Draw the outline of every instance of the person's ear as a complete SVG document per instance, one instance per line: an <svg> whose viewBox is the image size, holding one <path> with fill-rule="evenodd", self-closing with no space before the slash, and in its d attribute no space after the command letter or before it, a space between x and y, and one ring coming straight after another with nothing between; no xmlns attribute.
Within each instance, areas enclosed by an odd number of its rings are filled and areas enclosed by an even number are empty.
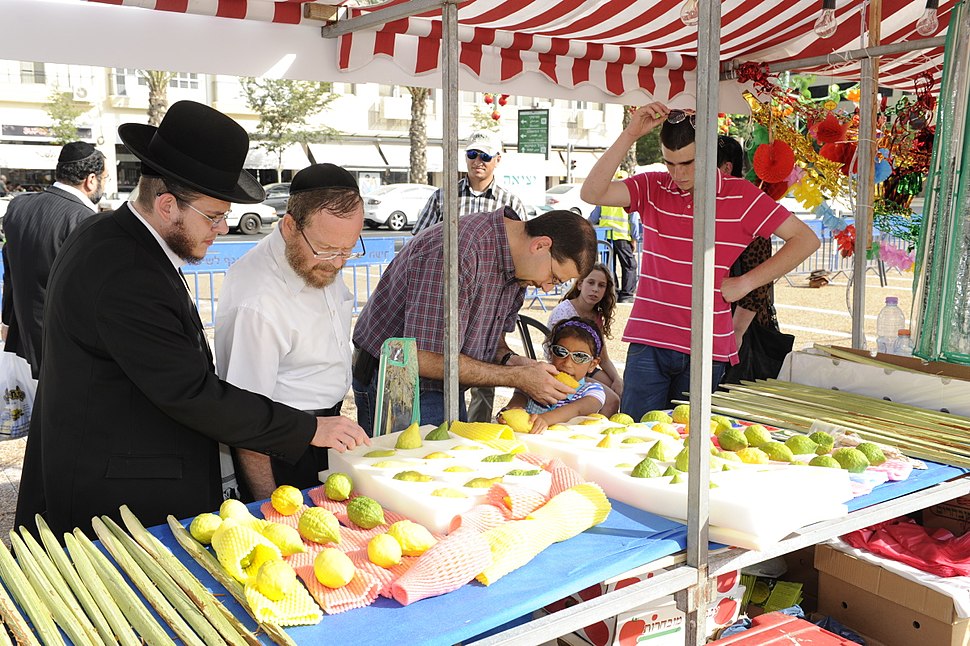
<svg viewBox="0 0 970 646"><path fill-rule="evenodd" d="M168 192L155 196L153 211L160 216L165 223L173 223L177 217L177 201L174 195Z"/></svg>
<svg viewBox="0 0 970 646"><path fill-rule="evenodd" d="M551 249L552 243L552 239L548 236L538 236L531 239L530 246L530 250L536 253L543 251L547 249Z"/></svg>
<svg viewBox="0 0 970 646"><path fill-rule="evenodd" d="M733 162L729 161L725 161L720 165L720 169L724 174L729 175L733 175Z"/></svg>

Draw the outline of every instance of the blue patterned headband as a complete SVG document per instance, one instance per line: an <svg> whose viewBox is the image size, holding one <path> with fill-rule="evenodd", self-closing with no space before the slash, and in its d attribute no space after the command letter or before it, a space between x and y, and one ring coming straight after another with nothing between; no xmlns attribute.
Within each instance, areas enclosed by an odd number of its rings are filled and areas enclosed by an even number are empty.
<svg viewBox="0 0 970 646"><path fill-rule="evenodd" d="M599 357L602 350L599 331L587 324L579 320L568 320L560 324L564 327L576 327L588 332L594 341L595 355Z"/></svg>

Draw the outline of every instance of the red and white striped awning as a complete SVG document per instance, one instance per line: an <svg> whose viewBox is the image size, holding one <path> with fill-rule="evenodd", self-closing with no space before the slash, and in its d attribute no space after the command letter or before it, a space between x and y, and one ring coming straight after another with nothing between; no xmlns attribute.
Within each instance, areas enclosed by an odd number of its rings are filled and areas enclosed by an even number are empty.
<svg viewBox="0 0 970 646"><path fill-rule="evenodd" d="M458 8L461 78L474 80L476 88L498 90L510 84L518 85L514 93L553 98L570 96L632 102L646 98L668 101L693 93L696 70L696 27L687 27L678 19L683 0L517 0L466 0ZM804 71L853 79L858 77L859 62L841 62L835 53L867 46L866 0L837 0L838 30L830 39L819 39L811 29L820 12L821 0L788 0L774 4L761 0L722 0L721 62L775 62L833 54L831 65ZM334 65L342 72L363 79L370 70L380 71L379 77L398 76L400 84L435 86L440 84L441 34L440 8L412 17L393 21L380 28L341 36ZM393 0L375 7L355 7L353 2L320 2L245 0L90 0L96 2L236 19L264 21L292 25L293 29L317 29L321 23L301 17L303 4L341 4L346 15L357 16L409 1ZM942 69L942 48L881 58L880 85L912 89L914 79L927 71L938 79ZM882 0L881 44L892 44L919 38L914 28L926 4L921 0ZM956 0L940 0L938 35L943 35Z"/></svg>

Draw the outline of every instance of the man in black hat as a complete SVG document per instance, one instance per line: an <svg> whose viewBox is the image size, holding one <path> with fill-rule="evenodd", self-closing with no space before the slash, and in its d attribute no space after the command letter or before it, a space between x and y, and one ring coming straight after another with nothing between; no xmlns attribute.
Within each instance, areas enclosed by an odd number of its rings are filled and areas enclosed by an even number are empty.
<svg viewBox="0 0 970 646"><path fill-rule="evenodd" d="M329 430L323 420L226 383L217 378L202 324L179 270L182 264L201 260L217 235L227 233L226 214L231 202L258 203L265 197L262 187L242 169L248 149L248 135L234 120L204 105L184 100L171 106L159 127L124 123L118 130L123 142L143 163L135 200L102 217L89 220L66 242L53 266L45 315L45 355L24 464L15 524L33 526L35 513L41 513L57 534L77 526L86 531L92 515L115 514L124 503L147 525L161 523L169 513L181 518L218 508L222 498L218 443L256 450L295 464L310 445L352 448L367 438L352 429Z"/></svg>
<svg viewBox="0 0 970 646"><path fill-rule="evenodd" d="M215 327L216 362L220 376L235 385L326 418L331 425L359 427L355 422L339 415L341 404L351 385L351 325L353 297L338 273L346 260L362 255L362 246L358 246L364 213L358 185L352 173L332 164L317 164L299 171L291 183L287 211L275 230L229 268L221 289ZM235 464L252 499L266 499L278 485L288 484L303 489L319 484L319 472L328 468L327 449L312 447L295 466L244 448L235 451Z"/></svg>
<svg viewBox="0 0 970 646"><path fill-rule="evenodd" d="M105 165L105 156L92 145L84 142L72 142L62 146L55 172L56 183L42 192L20 195L11 201L4 219L6 241L2 251L4 275L3 288L3 324L7 326L5 351L15 353L29 363L35 380L40 374L42 355L42 328L45 297L50 273L55 257L69 235L84 221L97 213L97 204L103 195L108 174Z"/></svg>

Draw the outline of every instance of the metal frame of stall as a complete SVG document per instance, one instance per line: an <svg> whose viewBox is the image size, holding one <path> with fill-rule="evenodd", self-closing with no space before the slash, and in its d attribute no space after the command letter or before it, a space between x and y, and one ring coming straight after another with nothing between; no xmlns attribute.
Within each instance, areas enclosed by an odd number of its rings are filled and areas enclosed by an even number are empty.
<svg viewBox="0 0 970 646"><path fill-rule="evenodd" d="M555 613L482 640L481 644L537 644L636 607L647 601L674 594L679 608L685 612L685 644L705 644L707 609L716 575L784 554L838 535L970 493L970 479L965 478L935 486L855 512L847 518L812 524L762 553L732 547L717 555L708 554L709 429L706 420L710 418L713 330L714 218L694 219L693 228L692 285L692 318L690 400L690 470L701 477L689 479L686 563L649 579L569 608L567 612ZM857 231L854 276L864 276L869 235L868 226L872 220L878 56L943 46L945 38L932 38L886 46L878 45L882 5L876 0L870 15L870 47L834 55L786 62L772 66L774 72L850 60L861 60L861 89L858 186L867 187L856 203ZM719 97L721 4L699 2L697 86L697 122L705 125L696 130L695 196L700 196L698 212L711 213L715 210L716 129ZM322 27L321 37L333 38L440 7L442 11L442 87L444 95L444 141L457 141L459 51L457 9L459 0L415 0ZM456 183L450 180L458 174L456 156L445 154L443 175L444 225L446 263L445 302L454 304L458 298L458 196ZM444 374L446 414L457 419L459 390L458 323L456 312L448 307L445 316L446 329ZM853 348L863 348L865 280L853 281ZM722 77L735 78L730 68Z"/></svg>

